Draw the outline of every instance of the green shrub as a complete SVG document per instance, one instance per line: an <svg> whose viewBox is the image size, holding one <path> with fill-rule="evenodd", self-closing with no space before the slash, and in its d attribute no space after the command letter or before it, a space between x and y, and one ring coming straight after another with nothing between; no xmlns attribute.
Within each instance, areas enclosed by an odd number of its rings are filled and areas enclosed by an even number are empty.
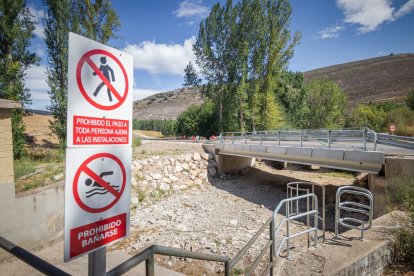
<svg viewBox="0 0 414 276"><path fill-rule="evenodd" d="M132 148L134 149L142 144L142 143L141 139L137 137L133 137L132 142Z"/></svg>
<svg viewBox="0 0 414 276"><path fill-rule="evenodd" d="M389 202L392 209L397 209L406 212L407 216L398 218L399 226L394 232L396 250L395 255L397 261L402 261L412 265L414 264L414 176L401 176L392 183L392 191L390 188L388 191Z"/></svg>
<svg viewBox="0 0 414 276"><path fill-rule="evenodd" d="M406 104L410 109L414 111L414 90L412 90L412 92L411 90L407 96L406 100Z"/></svg>
<svg viewBox="0 0 414 276"><path fill-rule="evenodd" d="M201 136L208 137L218 132L217 131L216 119L214 109L214 104L210 101L206 101L201 105L194 105L189 108L184 112L179 115L177 119L177 135L195 136L197 135Z"/></svg>
<svg viewBox="0 0 414 276"><path fill-rule="evenodd" d="M350 111L347 115L346 122L347 120L346 126L353 128L360 128L367 127L376 131L381 131L383 126L386 113L381 109L376 108L372 106L363 104L359 104Z"/></svg>

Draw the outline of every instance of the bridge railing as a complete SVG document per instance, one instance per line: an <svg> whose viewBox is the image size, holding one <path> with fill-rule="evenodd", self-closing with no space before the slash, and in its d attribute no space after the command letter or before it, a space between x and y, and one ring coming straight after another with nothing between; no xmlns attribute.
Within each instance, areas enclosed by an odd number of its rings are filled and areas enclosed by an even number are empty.
<svg viewBox="0 0 414 276"><path fill-rule="evenodd" d="M243 132L224 132L220 133L219 142L244 143L246 144L250 141L255 141L261 144L265 142L277 142L279 146L285 141L298 142L298 145L303 146L303 142L316 142L322 145L322 146L330 148L334 142L360 142L365 151L367 148L367 143L373 143L374 150L376 150L377 140L377 134L371 130L366 128L364 129L337 129L337 130L321 129L285 130L269 131Z"/></svg>
<svg viewBox="0 0 414 276"><path fill-rule="evenodd" d="M262 144L265 142L276 142L280 146L284 141L296 142L302 147L305 142L316 142L322 145L322 146L330 148L335 142L344 142L361 143L360 149L364 150L371 150L376 151L378 143L379 144L414 150L414 137L400 136L378 133L368 128L361 129L314 129L292 130L261 131L251 132L221 132L218 140L223 143L225 142L238 143L258 142ZM369 149L367 148L368 143L372 145Z"/></svg>

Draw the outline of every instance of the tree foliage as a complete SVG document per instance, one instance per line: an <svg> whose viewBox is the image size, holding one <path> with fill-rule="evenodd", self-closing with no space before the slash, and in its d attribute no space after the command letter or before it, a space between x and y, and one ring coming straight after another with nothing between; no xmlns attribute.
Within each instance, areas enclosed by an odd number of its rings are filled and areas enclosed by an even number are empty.
<svg viewBox="0 0 414 276"><path fill-rule="evenodd" d="M23 118L24 108L26 105L31 103L29 90L24 85L24 81L25 73L29 66L36 63L38 59L35 54L29 50L30 40L33 36L34 24L25 1L23 0L4 0L0 2L0 98L17 101L22 105L22 109L12 110L12 126L13 148L14 158L19 158L25 153L24 144L25 143Z"/></svg>
<svg viewBox="0 0 414 276"><path fill-rule="evenodd" d="M285 0L245 0L238 2L234 5L232 1L228 0L223 6L219 4L214 5L208 17L201 22L198 37L194 49L201 72L207 82L207 95L212 99L218 113L220 130L240 130L271 129L281 126L283 122L282 109L277 96L277 90L281 77L293 55L293 50L300 40L300 33L295 33L293 38L289 30L289 24L291 12L289 1Z"/></svg>
<svg viewBox="0 0 414 276"><path fill-rule="evenodd" d="M414 111L414 90L412 90L412 92L411 90L407 96L406 100L406 104L410 109Z"/></svg>
<svg viewBox="0 0 414 276"><path fill-rule="evenodd" d="M176 133L176 120L170 120L152 119L142 120L134 119L133 122L133 129L140 130L148 130L159 131L165 136L174 136Z"/></svg>
<svg viewBox="0 0 414 276"><path fill-rule="evenodd" d="M347 97L337 84L332 81L322 81L316 80L305 85L306 93L305 102L306 110L304 115L305 127L308 128L329 128L342 127L345 123L344 110L346 106Z"/></svg>
<svg viewBox="0 0 414 276"><path fill-rule="evenodd" d="M193 62L192 64L191 60L184 70L184 83L183 85L187 87L199 87L201 83L201 79L200 79L196 70L194 67Z"/></svg>
<svg viewBox="0 0 414 276"><path fill-rule="evenodd" d="M353 128L362 128L367 127L376 131L382 131L386 113L382 108L376 108L375 106L362 104L358 104L356 107L352 108L350 112L347 115L347 126Z"/></svg>
<svg viewBox="0 0 414 276"><path fill-rule="evenodd" d="M184 112L179 115L177 119L177 135L194 136L198 135L200 136L209 137L214 134L217 135L217 130L215 112L214 108L215 108L214 104L208 100L201 105L194 105L189 108Z"/></svg>
<svg viewBox="0 0 414 276"><path fill-rule="evenodd" d="M47 81L50 88L49 95L51 100L51 104L48 108L55 119L49 123L52 130L58 137L62 148L66 145L66 131L67 89L68 49L68 36L69 32L74 32L85 36L103 43L107 43L110 38L115 36L114 32L119 28L120 24L117 14L112 8L109 0L96 0L93 4L89 1L49 0L43 0L47 7L46 15L44 20L45 32L45 43L47 47L48 67L48 76Z"/></svg>

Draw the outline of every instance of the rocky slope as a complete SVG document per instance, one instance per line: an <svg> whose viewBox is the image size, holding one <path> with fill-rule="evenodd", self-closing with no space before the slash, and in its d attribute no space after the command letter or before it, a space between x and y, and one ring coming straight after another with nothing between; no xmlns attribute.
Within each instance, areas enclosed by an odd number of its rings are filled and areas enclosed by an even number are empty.
<svg viewBox="0 0 414 276"><path fill-rule="evenodd" d="M402 101L410 90L414 90L414 54L400 54L363 60L326 67L305 72L304 75L305 81L316 80L333 80L343 89L348 96L349 102L352 105L359 103L378 102L390 100ZM157 94L138 101L134 102L134 118L143 119L174 119L182 112L186 110L190 105L203 103L203 99L197 91L182 88L173 91Z"/></svg>

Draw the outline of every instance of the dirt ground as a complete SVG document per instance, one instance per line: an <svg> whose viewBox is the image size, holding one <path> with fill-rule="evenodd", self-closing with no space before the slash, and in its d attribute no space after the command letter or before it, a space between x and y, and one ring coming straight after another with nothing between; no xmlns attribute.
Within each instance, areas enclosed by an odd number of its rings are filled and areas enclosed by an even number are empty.
<svg viewBox="0 0 414 276"><path fill-rule="evenodd" d="M26 127L26 132L25 130L27 146L34 147L38 146L43 147L56 147L58 144L58 139L56 135L52 133L50 129L50 125L49 121L54 119L52 116L48 115L29 114L23 118L24 123Z"/></svg>

